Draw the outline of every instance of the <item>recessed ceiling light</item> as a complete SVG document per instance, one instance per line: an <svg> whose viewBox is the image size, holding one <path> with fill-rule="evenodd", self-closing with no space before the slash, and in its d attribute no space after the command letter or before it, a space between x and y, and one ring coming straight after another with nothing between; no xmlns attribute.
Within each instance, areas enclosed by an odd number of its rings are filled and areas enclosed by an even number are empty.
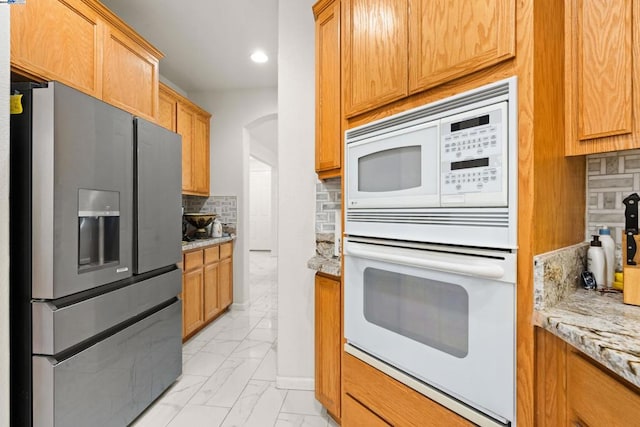
<svg viewBox="0 0 640 427"><path fill-rule="evenodd" d="M268 56L262 51L258 50L254 52L253 52L250 57L252 61L256 62L257 63L264 63L268 61Z"/></svg>

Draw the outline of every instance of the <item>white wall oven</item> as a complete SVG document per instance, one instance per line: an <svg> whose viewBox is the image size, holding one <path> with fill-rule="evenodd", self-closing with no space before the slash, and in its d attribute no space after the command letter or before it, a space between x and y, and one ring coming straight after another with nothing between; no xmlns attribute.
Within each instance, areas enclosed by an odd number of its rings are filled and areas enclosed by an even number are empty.
<svg viewBox="0 0 640 427"><path fill-rule="evenodd" d="M515 370L517 230L517 181L516 81L514 77L351 130L346 133L344 277L344 319L346 351L480 426L515 425Z"/></svg>
<svg viewBox="0 0 640 427"><path fill-rule="evenodd" d="M361 358L362 352L384 363L375 366L410 386L415 386L414 378L423 384L418 390L480 425L505 425L514 417L515 254L449 246L422 244L395 246L384 240L348 237L344 242L345 268L345 336L348 342L347 351Z"/></svg>

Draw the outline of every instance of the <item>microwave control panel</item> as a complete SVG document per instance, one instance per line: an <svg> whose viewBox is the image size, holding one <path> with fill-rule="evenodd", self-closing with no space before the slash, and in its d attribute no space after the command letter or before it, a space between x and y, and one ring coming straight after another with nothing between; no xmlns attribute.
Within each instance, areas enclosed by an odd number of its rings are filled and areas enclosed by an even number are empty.
<svg viewBox="0 0 640 427"><path fill-rule="evenodd" d="M453 203L458 202L465 205L470 204L463 195L477 193L482 194L482 199L478 199L478 205L488 204L497 206L506 205L507 181L507 148L506 103L476 109L441 121L440 135L441 182L441 194L445 205L448 199Z"/></svg>

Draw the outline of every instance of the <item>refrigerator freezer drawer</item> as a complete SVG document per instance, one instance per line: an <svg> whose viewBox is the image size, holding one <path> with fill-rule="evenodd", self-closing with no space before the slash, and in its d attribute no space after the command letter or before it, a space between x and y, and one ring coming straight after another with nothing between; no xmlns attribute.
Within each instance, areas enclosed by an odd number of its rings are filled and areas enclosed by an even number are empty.
<svg viewBox="0 0 640 427"><path fill-rule="evenodd" d="M93 336L119 324L156 306L178 295L181 291L181 270L174 270L167 273L70 305L60 308L56 307L55 302L34 302L32 311L33 327L33 354L54 355Z"/></svg>
<svg viewBox="0 0 640 427"><path fill-rule="evenodd" d="M127 425L134 419L170 385L176 380L182 371L181 334L181 300L176 302L85 350L65 360L58 362L50 356L33 356L33 427L52 426L110 426L119 427Z"/></svg>

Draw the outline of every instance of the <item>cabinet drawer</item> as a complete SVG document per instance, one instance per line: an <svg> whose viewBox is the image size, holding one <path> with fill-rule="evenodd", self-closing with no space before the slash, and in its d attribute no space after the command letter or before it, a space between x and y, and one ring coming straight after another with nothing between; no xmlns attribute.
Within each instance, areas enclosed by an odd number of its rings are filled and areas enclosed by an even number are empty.
<svg viewBox="0 0 640 427"><path fill-rule="evenodd" d="M223 259L231 257L232 253L232 242L228 242L221 245L220 246L220 259Z"/></svg>
<svg viewBox="0 0 640 427"><path fill-rule="evenodd" d="M343 401L344 411L344 415L342 419L342 427L357 427L361 426L374 427L386 427L391 425L386 422L350 396L345 394Z"/></svg>
<svg viewBox="0 0 640 427"><path fill-rule="evenodd" d="M349 354L344 353L343 358L343 385L345 393L351 396L385 420L393 425L404 426L439 427L444 426L453 427L472 426L472 423L451 411ZM348 409L345 405L342 409L342 420L349 419Z"/></svg>
<svg viewBox="0 0 640 427"><path fill-rule="evenodd" d="M184 271L188 271L192 269L197 268L203 265L203 250L199 250L184 254Z"/></svg>
<svg viewBox="0 0 640 427"><path fill-rule="evenodd" d="M567 357L567 389L569 425L576 425L620 427L625 426L637 425L640 415L640 391L610 375L596 365L574 351L570 351Z"/></svg>
<svg viewBox="0 0 640 427"><path fill-rule="evenodd" d="M204 249L204 263L207 264L217 261L220 259L220 246L215 246L208 248Z"/></svg>

